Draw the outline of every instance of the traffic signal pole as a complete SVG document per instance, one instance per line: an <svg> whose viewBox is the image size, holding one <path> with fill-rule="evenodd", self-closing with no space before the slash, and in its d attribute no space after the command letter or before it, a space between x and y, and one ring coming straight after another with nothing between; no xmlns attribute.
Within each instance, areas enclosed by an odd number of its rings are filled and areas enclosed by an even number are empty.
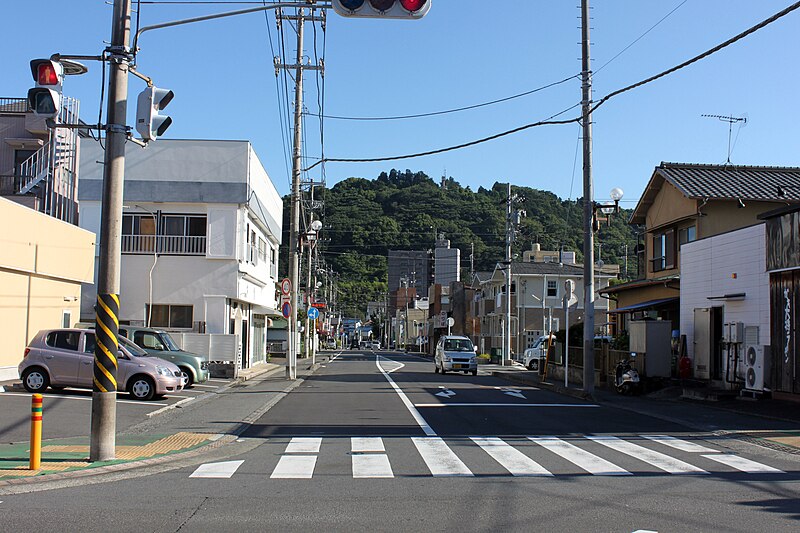
<svg viewBox="0 0 800 533"><path fill-rule="evenodd" d="M97 281L96 326L96 340L91 414L90 461L105 461L115 459L115 450L118 332L122 212L125 154L128 80L127 78L131 56L129 47L130 31L131 0L115 0L112 21L112 40L108 50L110 72L108 92L108 101L100 234L100 245Z"/></svg>

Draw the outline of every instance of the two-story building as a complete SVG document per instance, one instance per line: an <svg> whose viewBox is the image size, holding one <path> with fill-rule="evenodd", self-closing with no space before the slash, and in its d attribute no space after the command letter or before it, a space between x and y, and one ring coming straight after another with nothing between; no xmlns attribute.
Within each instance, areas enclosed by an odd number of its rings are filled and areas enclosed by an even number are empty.
<svg viewBox="0 0 800 533"><path fill-rule="evenodd" d="M241 360L243 369L266 359L268 316L279 315L276 289L283 206L281 198L248 141L176 140L160 139L144 149L132 144L127 144L123 200L120 322L190 332L236 334L241 337ZM102 146L84 138L80 167L82 176L79 193L82 209L81 226L99 234L103 170ZM95 286L84 285L81 315L85 321L94 319Z"/></svg>
<svg viewBox="0 0 800 533"><path fill-rule="evenodd" d="M763 227L740 233L742 229L760 225L759 214L800 201L800 168L661 163L654 171L629 221L642 228L638 250L638 279L601 290L602 295L617 300L618 329L626 331L628 320L643 318L669 320L679 335L687 335L686 353L693 358L695 375L721 384L734 373L728 372L727 357L722 353L726 308L729 320L746 309L766 311L766 296ZM684 299L681 266L684 262L691 270L691 284ZM747 290L736 288L736 278L740 287L743 279L761 280ZM761 324L762 336L768 343L769 333L760 320L753 319L754 324ZM689 261L683 261L684 247L693 254ZM721 279L722 271L729 280Z"/></svg>

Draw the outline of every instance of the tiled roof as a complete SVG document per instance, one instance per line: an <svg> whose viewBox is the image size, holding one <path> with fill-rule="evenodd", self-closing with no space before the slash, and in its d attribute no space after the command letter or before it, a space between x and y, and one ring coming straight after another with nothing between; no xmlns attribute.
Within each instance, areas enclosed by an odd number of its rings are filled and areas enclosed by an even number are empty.
<svg viewBox="0 0 800 533"><path fill-rule="evenodd" d="M800 167L773 167L726 165L711 165L672 163L662 162L655 172L679 189L687 197L697 199L733 199L771 201L800 200ZM782 188L783 196L778 194L778 186Z"/></svg>

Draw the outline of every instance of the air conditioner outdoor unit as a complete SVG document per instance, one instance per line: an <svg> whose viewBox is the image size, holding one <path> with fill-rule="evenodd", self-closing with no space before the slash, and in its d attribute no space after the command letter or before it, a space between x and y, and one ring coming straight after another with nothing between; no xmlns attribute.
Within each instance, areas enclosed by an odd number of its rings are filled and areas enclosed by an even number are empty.
<svg viewBox="0 0 800 533"><path fill-rule="evenodd" d="M760 345L748 345L745 349L745 355L744 359L745 367L745 382L744 389L752 391L765 391L765 361L764 346Z"/></svg>

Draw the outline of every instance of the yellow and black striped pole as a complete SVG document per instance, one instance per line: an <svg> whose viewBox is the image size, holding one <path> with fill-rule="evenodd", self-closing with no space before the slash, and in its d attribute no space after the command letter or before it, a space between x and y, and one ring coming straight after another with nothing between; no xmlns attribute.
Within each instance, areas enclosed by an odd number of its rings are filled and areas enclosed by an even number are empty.
<svg viewBox="0 0 800 533"><path fill-rule="evenodd" d="M41 394L32 394L31 415L30 447L29 458L29 470L39 470L41 462L42 418L43 420L43 398Z"/></svg>
<svg viewBox="0 0 800 533"><path fill-rule="evenodd" d="M105 461L115 459L116 402L117 382L117 368L119 309L119 298L117 294L97 294L95 335L96 341L94 356L93 381L93 392L91 432L90 461Z"/></svg>

